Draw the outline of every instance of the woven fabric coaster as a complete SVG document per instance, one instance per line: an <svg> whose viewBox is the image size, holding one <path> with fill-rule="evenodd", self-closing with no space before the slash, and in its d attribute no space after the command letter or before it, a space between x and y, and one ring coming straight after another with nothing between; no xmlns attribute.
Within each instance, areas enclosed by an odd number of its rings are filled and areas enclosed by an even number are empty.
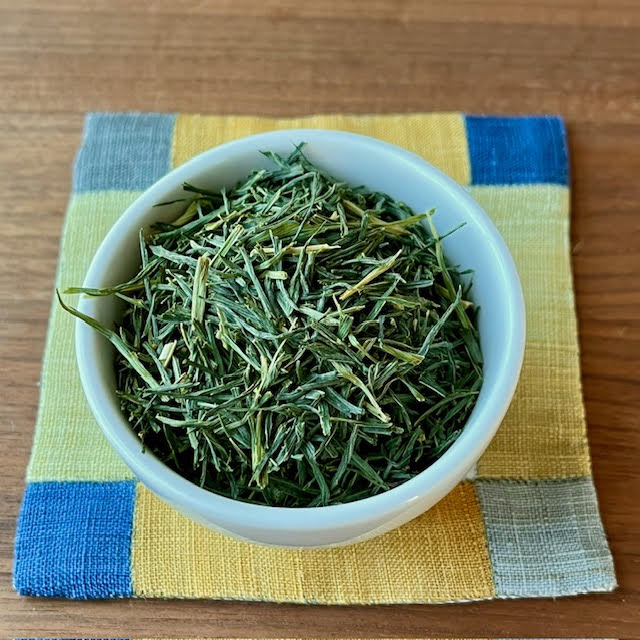
<svg viewBox="0 0 640 640"><path fill-rule="evenodd" d="M62 237L57 285L61 288L81 283L93 253L113 222L142 191L172 168L204 150L234 138L278 128L309 127L341 129L385 139L421 155L465 186L496 223L517 263L526 298L528 335L522 376L514 401L494 441L478 463L473 478L463 482L431 510L402 527L370 541L330 550L283 550L247 544L210 531L181 516L139 484L105 441L87 406L76 371L72 318L53 304L42 373L40 406L16 542L14 577L16 589L23 595L74 598L154 597L209 598L332 604L385 603L428 603L514 597L558 596L612 590L616 585L613 564L600 519L592 480L581 390L578 345L568 241L569 201L567 144L563 121L556 117L485 117L453 113L380 116L324 116L296 119L159 114L101 113L87 116L84 139L75 164L72 193Z"/></svg>

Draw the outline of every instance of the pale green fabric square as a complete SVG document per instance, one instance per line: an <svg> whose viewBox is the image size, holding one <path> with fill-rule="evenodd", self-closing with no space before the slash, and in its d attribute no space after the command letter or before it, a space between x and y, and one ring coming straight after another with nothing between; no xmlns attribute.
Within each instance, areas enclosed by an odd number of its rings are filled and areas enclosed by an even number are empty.
<svg viewBox="0 0 640 640"><path fill-rule="evenodd" d="M74 344L73 318L62 310L54 296L42 368L40 400L31 459L27 473L27 481L104 481L129 479L133 476L105 440L88 407L77 372ZM141 192L135 191L102 191L74 195L69 205L62 237L56 286L62 291L65 287L81 285L93 255L112 224ZM76 300L76 296L65 296L73 304Z"/></svg>

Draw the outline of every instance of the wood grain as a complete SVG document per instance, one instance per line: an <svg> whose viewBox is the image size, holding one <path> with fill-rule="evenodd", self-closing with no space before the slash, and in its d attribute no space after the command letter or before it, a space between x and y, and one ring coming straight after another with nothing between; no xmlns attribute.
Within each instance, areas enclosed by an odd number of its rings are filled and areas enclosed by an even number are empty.
<svg viewBox="0 0 640 640"><path fill-rule="evenodd" d="M636 0L502 0L443 2L365 0L300 2L159 0L155 2L56 0L0 1L0 185L2 193L0 295L0 376L4 391L0 427L4 463L0 493L0 635L173 636L494 636L640 636L640 476L637 471L640 448L640 5ZM224 602L154 601L67 602L17 598L11 587L13 539L38 399L37 386L61 226L70 184L70 166L81 135L83 113L88 110L143 110L293 115L323 112L400 112L440 110L505 113L559 112L568 120L572 155L573 198L572 245L582 354L583 380L595 479L621 585L616 593L555 600L528 600L428 606L350 607L314 607Z"/></svg>

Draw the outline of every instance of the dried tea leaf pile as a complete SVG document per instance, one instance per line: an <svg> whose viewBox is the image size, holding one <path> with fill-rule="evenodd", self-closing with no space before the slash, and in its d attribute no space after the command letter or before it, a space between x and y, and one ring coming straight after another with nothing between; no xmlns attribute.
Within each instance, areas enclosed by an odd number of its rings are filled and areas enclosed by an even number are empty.
<svg viewBox="0 0 640 640"><path fill-rule="evenodd" d="M288 159L266 152L274 168L257 170L236 188L219 194L189 185L185 211L173 224L158 224L140 238L141 270L131 281L105 289L69 289L71 293L118 296L127 304L122 323L115 332L64 305L108 338L116 348L117 384L122 408L145 447L186 478L214 492L247 502L292 507L329 505L364 498L397 486L426 468L456 440L472 409L482 383L482 367L472 304L465 301L459 273L446 263L430 214L417 215L387 195L345 185L312 165L298 147Z"/></svg>

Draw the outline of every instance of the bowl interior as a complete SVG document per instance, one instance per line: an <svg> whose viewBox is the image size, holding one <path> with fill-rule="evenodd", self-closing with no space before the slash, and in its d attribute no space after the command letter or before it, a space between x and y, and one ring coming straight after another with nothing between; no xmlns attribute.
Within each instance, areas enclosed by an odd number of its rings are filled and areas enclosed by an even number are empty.
<svg viewBox="0 0 640 640"><path fill-rule="evenodd" d="M181 186L184 181L213 190L233 186L255 169L270 166L270 161L258 151L270 150L286 155L300 142L307 142L304 152L311 161L339 179L386 193L405 202L418 213L435 208L434 222L441 235L461 225L460 229L443 240L443 248L450 263L473 271L472 299L480 308L478 320L484 363L484 383L474 409L461 436L443 456L424 472L391 491L358 502L376 501L379 509L390 508L397 502L409 502L425 492L446 486L450 489L477 459L489 442L506 410L516 385L524 344L524 311L520 286L513 262L499 234L487 216L463 189L442 173L414 155L386 143L347 133L312 130L291 130L252 136L208 151L170 173L144 193L114 225L95 256L84 285L99 288L129 279L139 268L138 231L154 222L175 220L184 207L183 203L154 208L155 204L185 196ZM81 375L90 404L103 429L108 422L110 430L127 428L116 397L110 344L79 323L77 342ZM122 308L109 298L95 299L84 297L80 303L81 310L112 326L118 319ZM119 450L133 471L140 462L128 440ZM357 504L315 508L315 512L357 505ZM266 506L272 512L286 510ZM192 484L194 491L205 492Z"/></svg>

